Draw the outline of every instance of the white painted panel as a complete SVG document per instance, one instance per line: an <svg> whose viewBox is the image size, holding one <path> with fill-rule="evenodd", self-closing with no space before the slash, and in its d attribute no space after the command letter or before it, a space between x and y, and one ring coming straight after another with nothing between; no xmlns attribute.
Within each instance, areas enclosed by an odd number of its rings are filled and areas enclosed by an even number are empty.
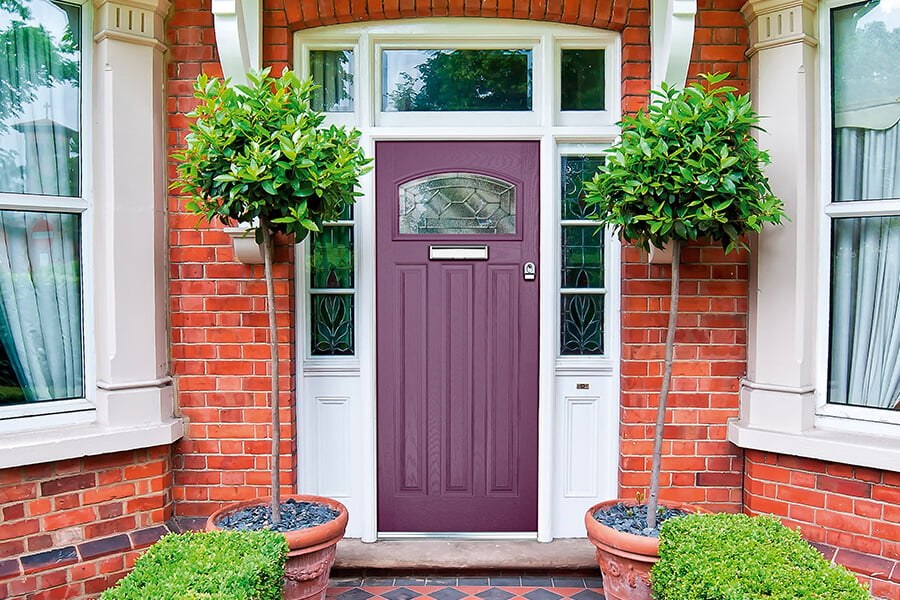
<svg viewBox="0 0 900 600"><path fill-rule="evenodd" d="M340 398L316 397L317 467L317 488L320 495L336 498L348 498L351 494L351 426L348 398Z"/></svg>
<svg viewBox="0 0 900 600"><path fill-rule="evenodd" d="M581 398L566 397L565 402L565 427L564 442L566 446L566 474L564 496L568 498L583 497L596 497L598 493L598 474L597 463L600 451L599 443L600 437L598 429L598 413L599 397Z"/></svg>

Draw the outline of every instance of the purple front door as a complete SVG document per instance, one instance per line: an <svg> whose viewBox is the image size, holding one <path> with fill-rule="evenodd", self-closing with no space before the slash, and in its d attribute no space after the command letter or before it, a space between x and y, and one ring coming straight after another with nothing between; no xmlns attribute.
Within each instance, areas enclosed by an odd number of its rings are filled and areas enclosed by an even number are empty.
<svg viewBox="0 0 900 600"><path fill-rule="evenodd" d="M377 264L378 474L378 530L384 532L534 532L537 525L537 484L538 286L537 277L539 226L538 211L539 143L530 141L378 142L376 146Z"/></svg>

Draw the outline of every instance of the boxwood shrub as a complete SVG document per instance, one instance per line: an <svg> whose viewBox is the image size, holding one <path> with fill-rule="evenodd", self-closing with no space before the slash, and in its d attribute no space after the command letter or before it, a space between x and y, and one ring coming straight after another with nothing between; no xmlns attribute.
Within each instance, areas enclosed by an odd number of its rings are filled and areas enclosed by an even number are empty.
<svg viewBox="0 0 900 600"><path fill-rule="evenodd" d="M868 593L852 574L843 567L830 563L794 531L771 517L722 514L693 515L666 521L660 531L660 559L650 572L654 598L661 600L869 600Z"/></svg>
<svg viewBox="0 0 900 600"><path fill-rule="evenodd" d="M250 531L191 532L167 535L151 547L137 560L133 570L114 587L103 592L100 600L281 600L283 591L284 564L288 548L284 535L273 531Z"/></svg>

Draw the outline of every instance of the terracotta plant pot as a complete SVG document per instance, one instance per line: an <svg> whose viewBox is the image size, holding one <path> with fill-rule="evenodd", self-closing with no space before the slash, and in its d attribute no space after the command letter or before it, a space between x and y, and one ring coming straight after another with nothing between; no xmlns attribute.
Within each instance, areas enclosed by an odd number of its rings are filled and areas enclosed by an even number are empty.
<svg viewBox="0 0 900 600"><path fill-rule="evenodd" d="M659 560L659 543L658 538L642 536L619 531L598 522L593 516L595 512L621 502L627 505L638 505L634 500L617 499L599 503L591 507L585 515L585 523L588 537L596 548L596 557L602 574L604 595L610 600L652 600L649 576L651 567ZM707 512L698 507L681 503L664 503L667 508L681 509L687 512Z"/></svg>
<svg viewBox="0 0 900 600"><path fill-rule="evenodd" d="M326 497L302 495L284 496L282 502L292 499L298 502L318 503L339 511L339 515L333 520L321 525L285 533L290 550L285 564L284 600L321 600L325 597L330 571L333 564L337 542L343 537L348 520L348 511L342 503ZM212 514L207 521L205 530L210 531L222 529L213 524L225 515L247 507L269 503L270 499L261 498L232 504Z"/></svg>

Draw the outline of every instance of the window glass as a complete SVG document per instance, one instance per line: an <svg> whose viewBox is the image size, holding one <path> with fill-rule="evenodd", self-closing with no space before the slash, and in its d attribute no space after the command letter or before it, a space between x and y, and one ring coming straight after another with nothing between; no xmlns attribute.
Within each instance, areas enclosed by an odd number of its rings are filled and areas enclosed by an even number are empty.
<svg viewBox="0 0 900 600"><path fill-rule="evenodd" d="M832 10L833 115L834 121L833 142L834 202L848 202L845 212L832 220L832 242L829 378L828 402L900 411L900 293L900 217L871 210L856 215L853 201L900 199L900 79L896 65L900 50L900 10L890 10L892 3L872 1Z"/></svg>
<svg viewBox="0 0 900 600"><path fill-rule="evenodd" d="M478 174L464 173L445 173L429 176L399 185L399 234L514 234L516 229L516 189L514 185L506 181Z"/></svg>
<svg viewBox="0 0 900 600"><path fill-rule="evenodd" d="M382 111L528 111L532 109L532 52L524 49L499 50L474 50L444 49L436 50L399 49L382 51Z"/></svg>
<svg viewBox="0 0 900 600"><path fill-rule="evenodd" d="M354 227L352 223L352 210L349 206L344 216L347 220L325 224L321 232L310 235L309 267L310 297L310 351L313 356L338 356L354 354L354 299L355 294L354 249Z"/></svg>
<svg viewBox="0 0 900 600"><path fill-rule="evenodd" d="M605 301L604 244L604 234L590 218L594 211L594 207L587 207L584 202L584 182L589 181L604 160L599 156L562 156L561 161L561 205L560 326L560 354L565 355L598 355L604 353L604 305Z"/></svg>
<svg viewBox="0 0 900 600"><path fill-rule="evenodd" d="M833 10L832 14L834 150L835 201L846 201L900 198L900 130L897 126L900 116L900 71L897 66L900 55L900 9L896 4L874 1Z"/></svg>
<svg viewBox="0 0 900 600"><path fill-rule="evenodd" d="M0 60L0 193L20 193L60 196L78 196L80 192L80 17L77 7L39 0L13 0L0 4L0 43L3 50Z"/></svg>
<svg viewBox="0 0 900 600"><path fill-rule="evenodd" d="M352 50L313 50L309 52L310 72L314 83L318 86L312 93L312 109L321 112L352 112L354 108L354 63Z"/></svg>
<svg viewBox="0 0 900 600"><path fill-rule="evenodd" d="M605 51L601 49L563 49L561 53L560 84L560 108L564 111L597 111L605 109Z"/></svg>
<svg viewBox="0 0 900 600"><path fill-rule="evenodd" d="M83 374L80 236L80 215L3 210L0 214L0 349L0 405L84 397Z"/></svg>

